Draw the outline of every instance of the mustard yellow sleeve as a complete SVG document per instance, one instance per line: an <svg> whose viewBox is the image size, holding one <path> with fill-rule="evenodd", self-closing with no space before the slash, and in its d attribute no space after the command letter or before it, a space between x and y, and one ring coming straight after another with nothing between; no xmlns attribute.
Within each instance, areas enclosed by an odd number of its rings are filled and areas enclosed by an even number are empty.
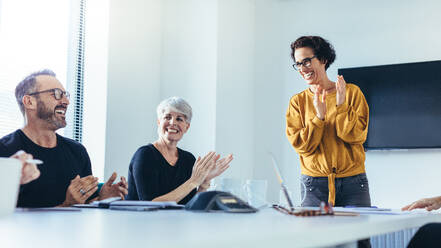
<svg viewBox="0 0 441 248"><path fill-rule="evenodd" d="M316 149L320 143L323 135L324 129L324 122L315 116L315 117L309 120L305 120L305 125L302 121L302 116L306 116L300 113L299 108L294 99L291 99L286 115L286 133L288 140L300 155L309 155L313 153Z"/></svg>
<svg viewBox="0 0 441 248"><path fill-rule="evenodd" d="M369 108L366 101L364 96L360 89L357 86L353 85L346 90L351 89L351 91L346 94L346 102L337 107L336 124L336 128L337 136L341 139L347 143L354 144L363 144L367 138L369 115Z"/></svg>

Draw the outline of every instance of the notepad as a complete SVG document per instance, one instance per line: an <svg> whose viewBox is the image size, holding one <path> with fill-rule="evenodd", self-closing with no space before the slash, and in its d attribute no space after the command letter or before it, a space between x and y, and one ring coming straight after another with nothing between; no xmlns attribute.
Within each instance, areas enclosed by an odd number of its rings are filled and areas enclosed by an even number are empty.
<svg viewBox="0 0 441 248"><path fill-rule="evenodd" d="M120 200L118 201L114 201L110 203L110 207L117 206L129 206L148 207L156 207L166 209L179 209L184 208L184 205L180 205L173 201L160 202L154 201L142 201L124 200Z"/></svg>
<svg viewBox="0 0 441 248"><path fill-rule="evenodd" d="M379 215L403 215L414 214L409 211L404 211L392 209L382 208L369 208L363 207L355 208L339 207L335 207L334 210L337 211L351 212L360 214Z"/></svg>
<svg viewBox="0 0 441 248"><path fill-rule="evenodd" d="M132 211L154 211L160 209L160 207L154 206L110 206L109 209L112 210Z"/></svg>
<svg viewBox="0 0 441 248"><path fill-rule="evenodd" d="M143 201L127 200L123 200L119 197L114 197L99 201L95 201L89 204L75 204L74 207L83 208L100 208L123 207L153 207L159 209L180 209L184 208L184 205L177 204L176 202L172 201L159 202L155 201ZM138 210L141 211L143 210Z"/></svg>
<svg viewBox="0 0 441 248"><path fill-rule="evenodd" d="M359 207L345 206L347 207L343 207L346 209L358 211L370 211L374 212L383 211L392 211L392 209L388 208L369 207Z"/></svg>
<svg viewBox="0 0 441 248"><path fill-rule="evenodd" d="M21 212L55 212L72 211L81 211L81 209L70 207L43 207L41 208L17 208L16 211Z"/></svg>

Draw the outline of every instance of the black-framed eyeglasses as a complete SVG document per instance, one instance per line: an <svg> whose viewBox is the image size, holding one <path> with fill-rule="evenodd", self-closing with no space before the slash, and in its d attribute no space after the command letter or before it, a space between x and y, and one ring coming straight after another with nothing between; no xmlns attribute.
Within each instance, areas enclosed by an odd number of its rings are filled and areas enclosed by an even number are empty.
<svg viewBox="0 0 441 248"><path fill-rule="evenodd" d="M309 68L311 65L311 60L314 58L316 58L316 55L312 56L313 57L303 59L303 61L301 62L297 62L292 65L294 69L298 71L302 65L305 67Z"/></svg>
<svg viewBox="0 0 441 248"><path fill-rule="evenodd" d="M30 96L39 94L49 92L53 92L54 97L56 100L60 100L64 96L68 99L70 99L70 93L66 91L64 91L58 88L54 88L52 89L45 90L43 91L35 92L28 94L26 94Z"/></svg>

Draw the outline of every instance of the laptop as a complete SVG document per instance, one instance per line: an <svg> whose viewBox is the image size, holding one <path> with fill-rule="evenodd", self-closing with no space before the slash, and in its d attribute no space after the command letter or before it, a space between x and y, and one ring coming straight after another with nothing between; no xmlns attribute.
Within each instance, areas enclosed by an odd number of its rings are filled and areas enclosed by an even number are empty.
<svg viewBox="0 0 441 248"><path fill-rule="evenodd" d="M283 192L288 204L289 209L280 206L274 205L272 206L277 210L283 212L287 214L299 216L314 216L329 215L352 216L358 216L359 214L354 212L344 211L334 211L332 207L329 203L321 202L321 203L319 208L315 207L302 208L295 210L292 201L285 184L281 174L275 158L273 154L269 153L271 157L273 164L274 170L280 184Z"/></svg>
<svg viewBox="0 0 441 248"><path fill-rule="evenodd" d="M275 172L282 189L283 192L288 204L289 208L290 211L294 211L294 207L292 201L290 197L287 189L281 174L275 158L273 154L271 153L269 153L271 157L273 164L274 170Z"/></svg>

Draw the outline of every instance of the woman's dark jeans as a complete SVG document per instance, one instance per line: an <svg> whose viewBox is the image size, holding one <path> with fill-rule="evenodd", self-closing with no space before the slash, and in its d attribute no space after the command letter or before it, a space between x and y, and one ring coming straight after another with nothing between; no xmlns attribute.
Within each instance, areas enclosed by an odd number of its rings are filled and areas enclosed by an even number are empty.
<svg viewBox="0 0 441 248"><path fill-rule="evenodd" d="M335 206L346 206L367 207L371 206L368 181L365 173L353 176L342 178L336 178L335 181L336 197L335 202ZM307 206L320 206L320 201L328 202L328 177L313 177L302 175L300 180L306 185L306 197L301 206L309 207ZM301 194L303 199L305 192L303 187L301 184Z"/></svg>
<svg viewBox="0 0 441 248"><path fill-rule="evenodd" d="M336 193L335 206L345 207L346 206L367 207L371 206L368 181L365 173L363 173L358 175L335 179L335 185ZM305 175L301 175L301 181L306 185L306 197L301 206L307 207L312 206L320 206L321 201L328 202L328 177L313 177ZM358 240L358 248L367 248L371 247L369 238L364 240ZM301 192L302 200L305 195L305 189L301 184Z"/></svg>

